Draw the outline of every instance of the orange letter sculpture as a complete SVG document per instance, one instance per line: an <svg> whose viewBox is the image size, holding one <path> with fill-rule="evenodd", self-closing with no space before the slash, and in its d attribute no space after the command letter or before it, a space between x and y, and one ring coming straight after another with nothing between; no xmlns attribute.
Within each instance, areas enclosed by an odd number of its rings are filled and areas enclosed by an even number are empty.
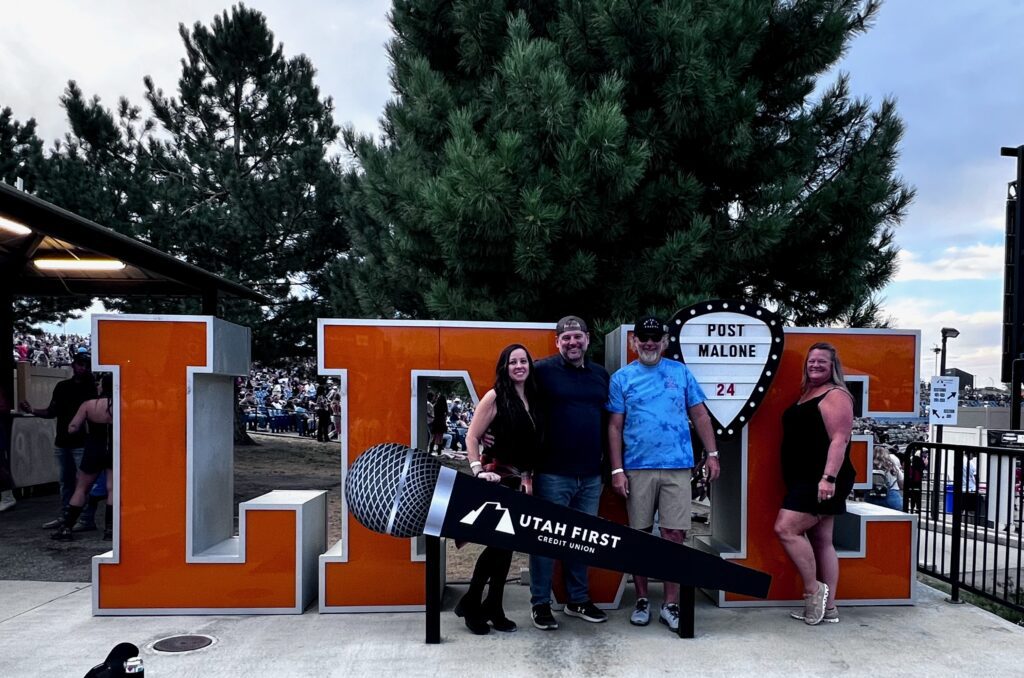
<svg viewBox="0 0 1024 678"><path fill-rule="evenodd" d="M99 315L93 317L94 369L114 372L114 493L115 525L112 551L93 558L93 612L97 615L255 613L266 614L301 613L316 594L316 560L326 546L326 493L322 491L274 491L240 505L239 536L234 536L233 499L233 378L249 373L250 330L212 317Z"/></svg>
<svg viewBox="0 0 1024 678"><path fill-rule="evenodd" d="M318 321L319 371L338 376L342 396L341 461L342 488L348 467L359 453L377 443L392 441L420 445L424 419L423 378L464 380L475 403L494 382L494 365L501 350L510 343L523 343L535 359L554 352L553 325L534 324L434 321L330 320ZM398 539L371 532L352 519L342 498L342 539L320 558L320 612L398 611L424 609L424 556L418 539Z"/></svg>
<svg viewBox="0 0 1024 678"><path fill-rule="evenodd" d="M782 412L798 399L805 353L814 342L827 341L836 346L852 390L861 394L859 416L877 418L914 418L918 416L920 335L919 331L786 328L783 356L776 377L764 399L739 439L721 444L723 474L712 490L712 536L698 538L697 546L772 575L773 581L768 599L763 601L720 591L710 592L721 606L792 605L802 603L800 579L773 532L773 525L784 495L780 461ZM839 601L844 604L912 604L916 574L916 516L865 503L847 501L847 514L836 519L834 538L840 561ZM854 435L851 456L857 471L855 489L870 488L871 435ZM625 336L627 328L623 326L617 332Z"/></svg>

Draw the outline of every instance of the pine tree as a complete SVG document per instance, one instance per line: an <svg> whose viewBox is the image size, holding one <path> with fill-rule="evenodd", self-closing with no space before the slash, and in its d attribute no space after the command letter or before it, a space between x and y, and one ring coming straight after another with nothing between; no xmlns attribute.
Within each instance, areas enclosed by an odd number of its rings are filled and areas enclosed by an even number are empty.
<svg viewBox="0 0 1024 678"><path fill-rule="evenodd" d="M9 106L0 109L0 180L12 186L21 181L23 190L40 195L48 199L47 192L51 168L43 149L43 141L36 135L36 121L31 118L24 123L18 122ZM16 296L14 302L15 331L27 332L36 328L39 324L61 322L90 305L91 299L86 297L38 297ZM11 244L10 248L0 246L0 285L8 275L17 275L21 267L29 265L25 249L32 243L22 240Z"/></svg>
<svg viewBox="0 0 1024 678"><path fill-rule="evenodd" d="M256 354L277 355L282 345L310 353L316 316L331 312L325 303L329 267L348 247L348 235L340 223L340 165L326 154L338 135L331 98L322 98L314 82L315 68L305 55L286 58L261 13L239 5L217 17L209 27L197 22L190 30L183 25L178 29L186 52L176 98L165 95L148 76L146 98L162 133L171 138L150 146L152 170L163 200L149 228L154 244L211 271L245 284L275 300L273 306L260 313L246 304L228 303L226 314L254 328Z"/></svg>
<svg viewBox="0 0 1024 678"><path fill-rule="evenodd" d="M45 160L43 152L43 142L36 134L36 122L33 118L24 123L15 120L13 112L9 107L3 107L0 111L0 180L10 185L14 185L18 179L23 180L25 189L30 191L34 189Z"/></svg>
<svg viewBox="0 0 1024 678"><path fill-rule="evenodd" d="M211 25L178 26L185 52L175 97L166 94L148 77L144 78L149 116L122 98L115 113L105 109L97 98L87 99L72 81L62 100L72 130L51 162L60 169L65 189L77 185L77 192L60 189L60 204L208 270L245 285L271 298L273 305L262 309L247 301L223 298L220 315L254 329L254 357L266 360L280 358L282 346L295 355L312 354L315 318L355 310L355 301L334 291L343 281L348 235L342 224L340 161L327 155L338 134L331 98L322 98L314 82L315 70L306 56L286 57L261 13L239 5L215 17ZM134 312L198 312L197 299L123 299L113 307Z"/></svg>
<svg viewBox="0 0 1024 678"><path fill-rule="evenodd" d="M875 296L895 270L893 234L913 194L894 170L902 127L891 99L877 106L852 96L846 76L814 92L853 38L867 29L879 6L875 0L700 0L672 2L606 0L547 2L524 0L395 0L391 17L396 38L389 44L395 97L385 108L381 142L346 129L345 142L360 163L352 206L362 217L350 220L354 253L353 286L364 313L392 316L550 321L570 311L611 325L649 309L667 313L705 297L742 297L775 307L796 324L820 324L845 319L877 323Z"/></svg>

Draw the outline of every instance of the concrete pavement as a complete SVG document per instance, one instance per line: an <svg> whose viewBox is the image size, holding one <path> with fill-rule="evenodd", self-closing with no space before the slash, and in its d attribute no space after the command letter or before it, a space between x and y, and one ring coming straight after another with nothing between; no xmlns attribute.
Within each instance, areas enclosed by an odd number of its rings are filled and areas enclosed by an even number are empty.
<svg viewBox="0 0 1024 678"><path fill-rule="evenodd" d="M545 633L530 626L527 586L508 586L506 611L521 627L513 634L470 635L450 610L462 587L447 588L441 645L424 645L424 617L418 613L319 614L313 609L300 616L91 617L89 583L0 581L0 676L82 676L119 641L141 646L147 677L217 677L394 675L399 676L636 676L684 673L689 676L895 676L1020 675L1024 647L1024 629L976 607L946 603L947 595L919 583L916 607L841 607L841 623L810 627L789 618L789 608L719 609L698 593L696 614L697 638L682 641L657 622L642 628L630 626L631 592L606 624L591 624L556 613L561 629ZM151 646L160 639L180 634L205 634L216 641L202 650L179 654L157 653Z"/></svg>

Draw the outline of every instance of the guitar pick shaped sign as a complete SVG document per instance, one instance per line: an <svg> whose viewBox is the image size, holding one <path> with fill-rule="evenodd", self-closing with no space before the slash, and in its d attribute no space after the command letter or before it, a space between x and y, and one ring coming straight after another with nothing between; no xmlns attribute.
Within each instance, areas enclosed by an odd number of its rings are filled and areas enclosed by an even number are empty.
<svg viewBox="0 0 1024 678"><path fill-rule="evenodd" d="M781 361L784 338L781 320L774 313L748 302L714 299L679 310L670 321L670 343L667 353L670 357L685 363L700 384L707 398L706 404L713 418L717 437L728 440L736 437L750 420L766 394Z"/></svg>

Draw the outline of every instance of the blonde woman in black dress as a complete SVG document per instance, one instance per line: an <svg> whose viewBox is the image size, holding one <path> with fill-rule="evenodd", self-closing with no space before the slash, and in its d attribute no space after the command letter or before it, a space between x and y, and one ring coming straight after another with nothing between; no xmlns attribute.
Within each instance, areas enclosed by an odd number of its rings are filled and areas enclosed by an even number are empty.
<svg viewBox="0 0 1024 678"><path fill-rule="evenodd" d="M834 516L846 513L845 501L853 486L855 471L848 457L853 418L853 398L846 386L840 362L834 347L826 343L816 343L809 349L805 362L800 399L783 414L783 435L781 458L786 494L775 523L775 532L802 579L805 605L802 613L793 612L791 616L813 626L824 620L832 624L840 621L835 601L839 570L837 556L833 543Z"/></svg>

